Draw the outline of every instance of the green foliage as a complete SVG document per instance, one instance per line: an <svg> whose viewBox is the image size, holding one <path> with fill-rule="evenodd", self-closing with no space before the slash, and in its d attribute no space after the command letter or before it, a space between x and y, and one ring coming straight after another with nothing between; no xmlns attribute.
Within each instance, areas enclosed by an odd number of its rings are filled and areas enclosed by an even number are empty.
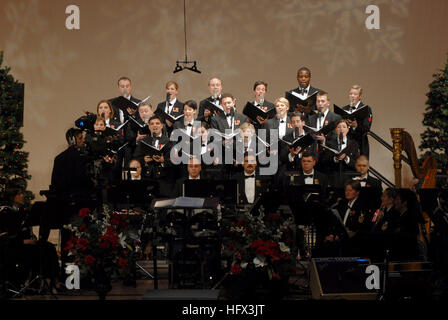
<svg viewBox="0 0 448 320"><path fill-rule="evenodd" d="M426 153L423 155L431 155L438 161L438 167L445 173L448 169L448 158L446 152L448 148L448 63L448 59L444 68L433 74L433 80L429 86L430 90L427 94L426 108L425 109L424 118L422 122L426 129L421 135L422 141L419 148Z"/></svg>
<svg viewBox="0 0 448 320"><path fill-rule="evenodd" d="M28 173L28 153L21 150L25 144L22 133L20 131L20 124L15 116L23 111L23 101L17 94L18 81L14 80L13 76L9 74L10 68L2 66L3 60L3 52L0 52L0 191L11 185L19 186L25 190L27 187L27 182L31 177ZM34 195L29 191L25 191L25 201L28 207L32 199L34 199Z"/></svg>

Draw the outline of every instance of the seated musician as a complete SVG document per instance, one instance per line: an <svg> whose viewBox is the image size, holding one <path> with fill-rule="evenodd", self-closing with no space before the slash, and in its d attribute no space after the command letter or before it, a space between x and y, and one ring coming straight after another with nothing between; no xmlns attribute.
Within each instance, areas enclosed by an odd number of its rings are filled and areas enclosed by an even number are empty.
<svg viewBox="0 0 448 320"><path fill-rule="evenodd" d="M301 159L301 168L297 171L298 175L287 177L285 179L285 183L286 187L290 185L296 185L300 186L305 185L320 185L324 194L328 184L328 179L326 175L316 170L315 169L316 161L316 157L314 153L310 152L303 152Z"/></svg>
<svg viewBox="0 0 448 320"><path fill-rule="evenodd" d="M23 210L24 198L23 190L19 187L15 186L10 186L5 190L4 197L4 205L0 209L0 233L6 241L2 241L6 246L4 249L6 263L5 270L2 270L9 281L14 282L14 277L17 273L16 268L17 265L23 265L26 272L25 286L28 285L29 281L40 273L41 269L43 278L40 283L38 289L43 293L45 281L53 294L57 294L57 290L61 288L58 279L59 267L57 253L54 245L45 240L37 240L33 234L28 219L29 214Z"/></svg>
<svg viewBox="0 0 448 320"><path fill-rule="evenodd" d="M175 189L175 196L178 197L183 195L183 185L186 179L187 180L200 180L207 179L208 177L205 172L206 171L202 170L202 166L201 161L197 158L192 156L189 160L187 167L187 171L185 175L176 181L174 191Z"/></svg>
<svg viewBox="0 0 448 320"><path fill-rule="evenodd" d="M362 187L368 187L373 188L382 189L382 186L381 181L369 175L369 161L367 157L363 155L360 155L356 160L355 167L356 171L361 175L358 177L353 177L353 180L358 180L361 184Z"/></svg>
<svg viewBox="0 0 448 320"><path fill-rule="evenodd" d="M140 161L136 159L131 159L129 163L129 171L130 175L127 176L127 180L133 180L131 181L138 180L143 180L146 178L142 173L142 167Z"/></svg>
<svg viewBox="0 0 448 320"><path fill-rule="evenodd" d="M243 168L243 172L239 172L235 174L233 178L236 179L239 186L239 204L252 204L260 197L263 192L268 191L269 187L270 177L268 176L261 176L257 171L257 161L255 155L246 153L244 156Z"/></svg>
<svg viewBox="0 0 448 320"><path fill-rule="evenodd" d="M337 218L337 223L325 238L324 244L331 245L335 248L337 248L338 255L351 254L359 251L358 242L354 240L357 234L367 232L370 226L370 222L372 218L372 214L367 205L365 200L360 196L361 186L358 181L349 180L345 184L345 198L339 200L332 208L333 213Z"/></svg>

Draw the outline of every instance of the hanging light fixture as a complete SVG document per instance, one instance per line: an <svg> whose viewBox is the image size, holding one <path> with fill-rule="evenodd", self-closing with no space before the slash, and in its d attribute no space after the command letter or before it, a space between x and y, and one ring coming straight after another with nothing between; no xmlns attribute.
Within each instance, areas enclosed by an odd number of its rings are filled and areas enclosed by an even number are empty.
<svg viewBox="0 0 448 320"><path fill-rule="evenodd" d="M186 0L184 0L184 33L185 53L185 60L181 61L176 61L176 65L174 70L173 73L176 73L181 71L185 69L198 73L201 73L201 71L197 69L197 61L193 60L194 61L189 61L187 55L187 41L186 20Z"/></svg>

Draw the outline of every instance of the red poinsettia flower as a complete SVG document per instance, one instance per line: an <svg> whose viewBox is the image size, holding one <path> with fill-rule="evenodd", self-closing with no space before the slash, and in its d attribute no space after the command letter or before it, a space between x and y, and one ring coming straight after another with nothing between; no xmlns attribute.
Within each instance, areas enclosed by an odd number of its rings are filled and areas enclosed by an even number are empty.
<svg viewBox="0 0 448 320"><path fill-rule="evenodd" d="M127 260L121 257L120 258L117 263L119 267L123 269L127 267L128 265L128 264Z"/></svg>
<svg viewBox="0 0 448 320"><path fill-rule="evenodd" d="M87 255L84 260L85 263L88 264L92 264L94 263L96 259L91 255Z"/></svg>
<svg viewBox="0 0 448 320"><path fill-rule="evenodd" d="M235 274L235 275L243 273L242 272L242 267L238 264L234 264L236 265L232 265L231 270L230 269L231 274Z"/></svg>
<svg viewBox="0 0 448 320"><path fill-rule="evenodd" d="M89 242L87 239L83 238L79 238L77 241L77 245L80 250L84 251L88 248Z"/></svg>
<svg viewBox="0 0 448 320"><path fill-rule="evenodd" d="M273 274L272 272L272 279L279 279L280 278L279 274L274 272Z"/></svg>
<svg viewBox="0 0 448 320"><path fill-rule="evenodd" d="M83 208L79 211L78 215L83 219L89 216L90 212L90 209L88 208Z"/></svg>

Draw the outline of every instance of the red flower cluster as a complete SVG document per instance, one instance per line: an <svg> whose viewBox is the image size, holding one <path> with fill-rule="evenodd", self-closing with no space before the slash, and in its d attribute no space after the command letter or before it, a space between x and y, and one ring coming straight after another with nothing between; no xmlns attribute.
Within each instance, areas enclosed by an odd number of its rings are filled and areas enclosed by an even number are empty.
<svg viewBox="0 0 448 320"><path fill-rule="evenodd" d="M89 242L87 239L83 238L79 238L78 240L77 238L77 247L83 251L84 251L88 248Z"/></svg>
<svg viewBox="0 0 448 320"><path fill-rule="evenodd" d="M89 216L90 212L90 209L88 208L83 208L79 211L78 215L83 219Z"/></svg>
<svg viewBox="0 0 448 320"><path fill-rule="evenodd" d="M70 240L68 242L67 240L67 245L64 249L64 250L69 251L73 249L74 249L75 243L77 242L77 238L72 236Z"/></svg>
<svg viewBox="0 0 448 320"><path fill-rule="evenodd" d="M270 240L265 241L261 240L256 240L249 246L254 249L255 249L255 254L260 255L268 257L273 261L279 260L282 259L289 259L289 255L288 254L284 252L280 252L279 247L277 243Z"/></svg>
<svg viewBox="0 0 448 320"><path fill-rule="evenodd" d="M87 255L84 260L84 261L86 264L90 264L94 263L96 259L91 255Z"/></svg>
<svg viewBox="0 0 448 320"><path fill-rule="evenodd" d="M241 274L242 272L242 268L241 266L237 264L238 265L232 265L231 270L230 269L231 274Z"/></svg>
<svg viewBox="0 0 448 320"><path fill-rule="evenodd" d="M101 240L100 244L100 248L118 247L119 245L118 241L119 239L118 235L115 233L113 227L108 227L106 232L105 235L100 236L100 240Z"/></svg>
<svg viewBox="0 0 448 320"><path fill-rule="evenodd" d="M274 214L273 213L269 214L266 218L266 221L278 221L280 219L280 215L278 214Z"/></svg>
<svg viewBox="0 0 448 320"><path fill-rule="evenodd" d="M128 265L128 264L127 260L121 257L120 258L118 261L118 266L123 269L127 267Z"/></svg>
<svg viewBox="0 0 448 320"><path fill-rule="evenodd" d="M127 216L125 215L121 215L115 214L111 216L111 224L117 227L117 229L122 230L126 229L128 225L127 220Z"/></svg>

